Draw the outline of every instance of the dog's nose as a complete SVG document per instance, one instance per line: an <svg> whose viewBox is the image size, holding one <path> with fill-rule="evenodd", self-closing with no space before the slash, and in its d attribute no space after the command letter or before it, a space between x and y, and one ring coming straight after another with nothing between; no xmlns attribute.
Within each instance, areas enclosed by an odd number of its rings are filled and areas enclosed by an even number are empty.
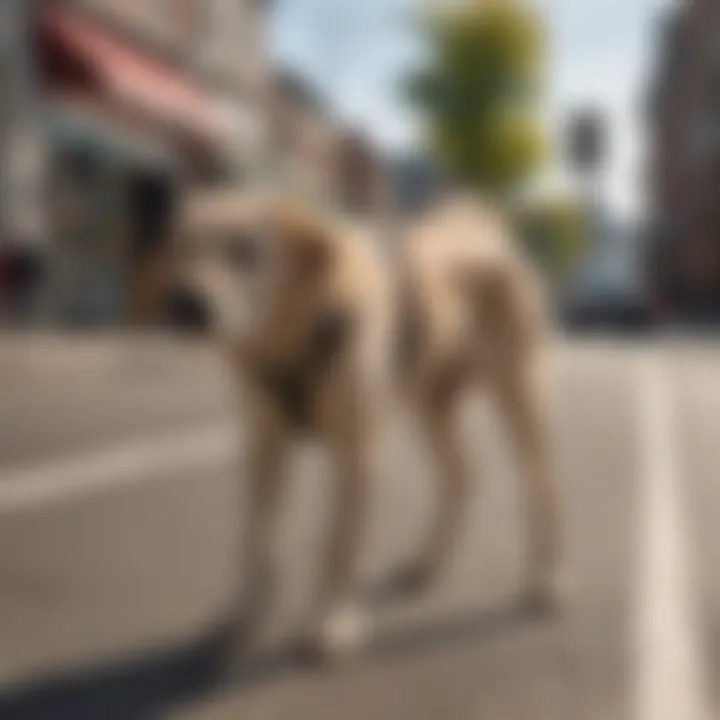
<svg viewBox="0 0 720 720"><path fill-rule="evenodd" d="M200 332L208 330L211 325L210 311L206 302L199 293L183 286L177 286L171 291L169 307L170 322L176 328L187 331Z"/></svg>

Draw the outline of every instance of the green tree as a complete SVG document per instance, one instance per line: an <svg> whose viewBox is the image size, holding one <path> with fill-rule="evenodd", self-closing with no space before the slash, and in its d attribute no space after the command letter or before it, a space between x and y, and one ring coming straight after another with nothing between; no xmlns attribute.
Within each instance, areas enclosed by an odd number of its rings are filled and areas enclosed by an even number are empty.
<svg viewBox="0 0 720 720"><path fill-rule="evenodd" d="M589 221L581 202L571 197L558 197L536 201L527 205L516 213L516 218L519 234L532 256L551 279L560 279L577 264L586 249L589 232Z"/></svg>
<svg viewBox="0 0 720 720"><path fill-rule="evenodd" d="M431 146L441 161L457 179L486 192L502 196L514 189L536 169L544 156L545 144L538 109L541 98L544 60L544 40L542 26L535 14L518 0L467 0L453 5L451 9L433 13L424 24L429 52L427 64L410 80L409 96L424 114Z"/></svg>

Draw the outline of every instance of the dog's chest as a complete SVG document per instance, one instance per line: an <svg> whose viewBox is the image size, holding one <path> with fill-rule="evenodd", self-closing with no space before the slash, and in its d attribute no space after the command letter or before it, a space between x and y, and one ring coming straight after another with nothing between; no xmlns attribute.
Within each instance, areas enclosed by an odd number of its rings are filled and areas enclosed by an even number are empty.
<svg viewBox="0 0 720 720"><path fill-rule="evenodd" d="M338 309L321 314L313 325L303 351L291 362L258 364L254 372L255 380L279 410L287 426L295 432L310 433L316 427L320 391L335 363L348 346L353 332L354 324L351 315Z"/></svg>
<svg viewBox="0 0 720 720"><path fill-rule="evenodd" d="M263 388L272 399L283 417L287 426L297 432L308 432L314 427L315 423L317 390L320 380L316 373L302 367L285 369L268 369L264 372L260 382Z"/></svg>

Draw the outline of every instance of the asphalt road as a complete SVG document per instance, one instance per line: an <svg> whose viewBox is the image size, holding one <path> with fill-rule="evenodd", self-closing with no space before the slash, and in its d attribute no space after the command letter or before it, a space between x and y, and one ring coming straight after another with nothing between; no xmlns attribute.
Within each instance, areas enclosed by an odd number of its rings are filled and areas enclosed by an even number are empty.
<svg viewBox="0 0 720 720"><path fill-rule="evenodd" d="M557 342L553 417L562 491L570 599L562 618L541 620L520 616L513 605L521 571L521 514L512 460L494 420L481 403L468 403L464 428L479 475L461 544L446 578L428 597L412 603L377 603L375 634L367 654L350 665L331 671L301 666L288 648L304 617L313 588L314 550L322 538L327 470L320 448L299 449L282 534L283 592L265 648L229 678L219 673L217 646L234 597L239 524L242 513L242 428L235 412L235 393L218 363L201 355L148 355L73 374L29 372L0 384L0 717L4 718L394 718L589 720L713 717L720 701L720 537L717 427L720 420L720 345L674 341L631 342L597 341ZM369 588L408 553L420 531L431 497L422 450L406 423L398 419L388 474L376 489L365 576Z"/></svg>

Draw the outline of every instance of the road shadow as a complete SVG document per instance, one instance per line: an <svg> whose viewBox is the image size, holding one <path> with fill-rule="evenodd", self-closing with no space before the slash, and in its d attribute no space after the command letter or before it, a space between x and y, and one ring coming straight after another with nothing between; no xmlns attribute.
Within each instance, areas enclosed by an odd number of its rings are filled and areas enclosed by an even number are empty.
<svg viewBox="0 0 720 720"><path fill-rule="evenodd" d="M150 652L99 668L62 673L50 678L41 678L10 689L0 695L0 717L5 720L142 720L156 717L164 706L211 691L221 680L229 630L226 625L211 629L201 638L183 645Z"/></svg>
<svg viewBox="0 0 720 720"><path fill-rule="evenodd" d="M375 640L368 654L369 659L387 658L432 652L444 646L480 642L487 642L500 635L517 630L530 624L551 620L550 616L543 616L529 612L520 602L512 601L466 614L434 619L379 636Z"/></svg>
<svg viewBox="0 0 720 720"><path fill-rule="evenodd" d="M322 671L322 667L312 663L298 646L288 645L256 654L232 665L228 665L228 648L232 638L231 626L224 623L193 642L133 658L91 671L71 672L31 682L0 694L0 717L4 720L144 720L158 717L168 708L188 702L200 702L224 692L237 692L299 672L311 673ZM496 636L538 620L516 603L506 603L467 614L423 622L378 636L356 662L363 663L432 651L442 646L489 640Z"/></svg>

